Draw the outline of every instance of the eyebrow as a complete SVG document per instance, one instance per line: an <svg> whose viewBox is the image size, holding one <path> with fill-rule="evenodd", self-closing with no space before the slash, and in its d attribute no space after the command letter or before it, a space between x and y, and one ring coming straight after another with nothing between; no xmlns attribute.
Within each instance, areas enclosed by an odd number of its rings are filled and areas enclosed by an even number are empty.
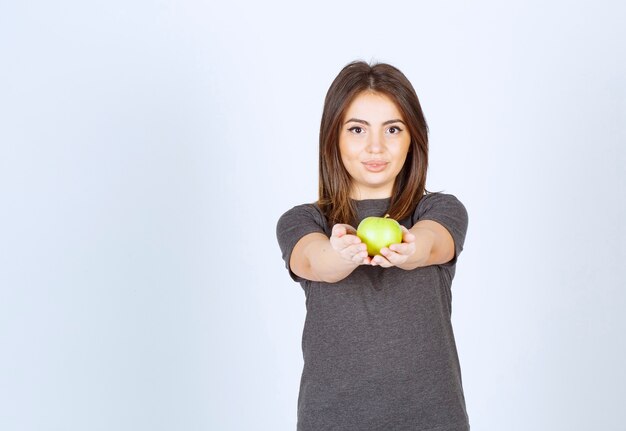
<svg viewBox="0 0 626 431"><path fill-rule="evenodd" d="M353 118L352 118L343 123L346 124L352 122L360 123L368 126L371 124L370 123L364 120ZM383 126L386 125L394 123L399 123L397 122L404 124L406 127L406 123L400 119L391 119L393 120L388 120L382 123Z"/></svg>

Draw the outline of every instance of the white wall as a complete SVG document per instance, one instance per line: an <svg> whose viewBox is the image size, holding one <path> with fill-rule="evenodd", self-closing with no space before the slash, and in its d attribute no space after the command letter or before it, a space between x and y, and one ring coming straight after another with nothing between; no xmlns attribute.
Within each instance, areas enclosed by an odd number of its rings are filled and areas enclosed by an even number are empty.
<svg viewBox="0 0 626 431"><path fill-rule="evenodd" d="M0 331L0 430L295 430L296 402L302 359L299 345L305 310L303 291L287 277L275 238L275 221L288 207L316 199L318 130L324 94L340 68L353 59L386 61L400 67L416 87L431 129L431 161L428 188L456 194L470 210L469 232L454 284L453 317L471 423L474 430L622 430L626 351L625 232L626 142L626 7L619 1L413 2L402 5L369 1L327 2L300 6L293 2L121 1L3 2L0 7Z"/></svg>

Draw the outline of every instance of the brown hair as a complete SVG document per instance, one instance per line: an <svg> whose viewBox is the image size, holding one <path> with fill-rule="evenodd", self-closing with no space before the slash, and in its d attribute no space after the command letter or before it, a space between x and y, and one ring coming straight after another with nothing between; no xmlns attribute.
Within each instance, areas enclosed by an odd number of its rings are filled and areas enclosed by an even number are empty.
<svg viewBox="0 0 626 431"><path fill-rule="evenodd" d="M331 224L340 223L356 224L356 210L350 195L352 179L342 163L338 144L341 122L349 105L356 96L365 91L371 91L384 94L393 100L404 117L411 139L409 150L405 164L395 180L388 210L390 217L400 220L410 216L426 191L425 186L428 163L428 128L416 93L412 85L402 72L389 64L379 63L370 65L362 61L355 61L345 66L332 83L326 95L320 128L319 145L319 196L318 205Z"/></svg>

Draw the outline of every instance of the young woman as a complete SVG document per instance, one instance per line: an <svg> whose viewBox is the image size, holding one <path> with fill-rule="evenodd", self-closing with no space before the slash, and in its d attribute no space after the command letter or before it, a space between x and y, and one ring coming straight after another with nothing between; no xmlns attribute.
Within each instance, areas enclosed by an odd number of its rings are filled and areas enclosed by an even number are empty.
<svg viewBox="0 0 626 431"><path fill-rule="evenodd" d="M463 248L468 219L464 206L453 195L426 192L425 185L428 162L428 129L415 91L405 76L392 65L354 62L345 67L334 80L326 96L320 130L319 165L319 199L316 203L297 206L286 212L278 221L277 236L289 273L305 290L307 311L302 340L304 363L298 402L298 430L403 430L446 431L469 430L459 364L451 322L451 286L458 256ZM379 255L369 256L355 229L364 217L386 215L399 221L403 230L403 242L382 249Z"/></svg>

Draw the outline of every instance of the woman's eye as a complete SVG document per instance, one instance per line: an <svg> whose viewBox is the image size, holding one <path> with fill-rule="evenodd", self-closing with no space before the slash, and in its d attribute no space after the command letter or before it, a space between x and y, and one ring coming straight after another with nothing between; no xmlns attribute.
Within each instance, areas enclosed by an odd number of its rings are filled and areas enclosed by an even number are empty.
<svg viewBox="0 0 626 431"><path fill-rule="evenodd" d="M364 130L360 127L355 126L347 130L354 132L352 133L361 134L363 131Z"/></svg>

